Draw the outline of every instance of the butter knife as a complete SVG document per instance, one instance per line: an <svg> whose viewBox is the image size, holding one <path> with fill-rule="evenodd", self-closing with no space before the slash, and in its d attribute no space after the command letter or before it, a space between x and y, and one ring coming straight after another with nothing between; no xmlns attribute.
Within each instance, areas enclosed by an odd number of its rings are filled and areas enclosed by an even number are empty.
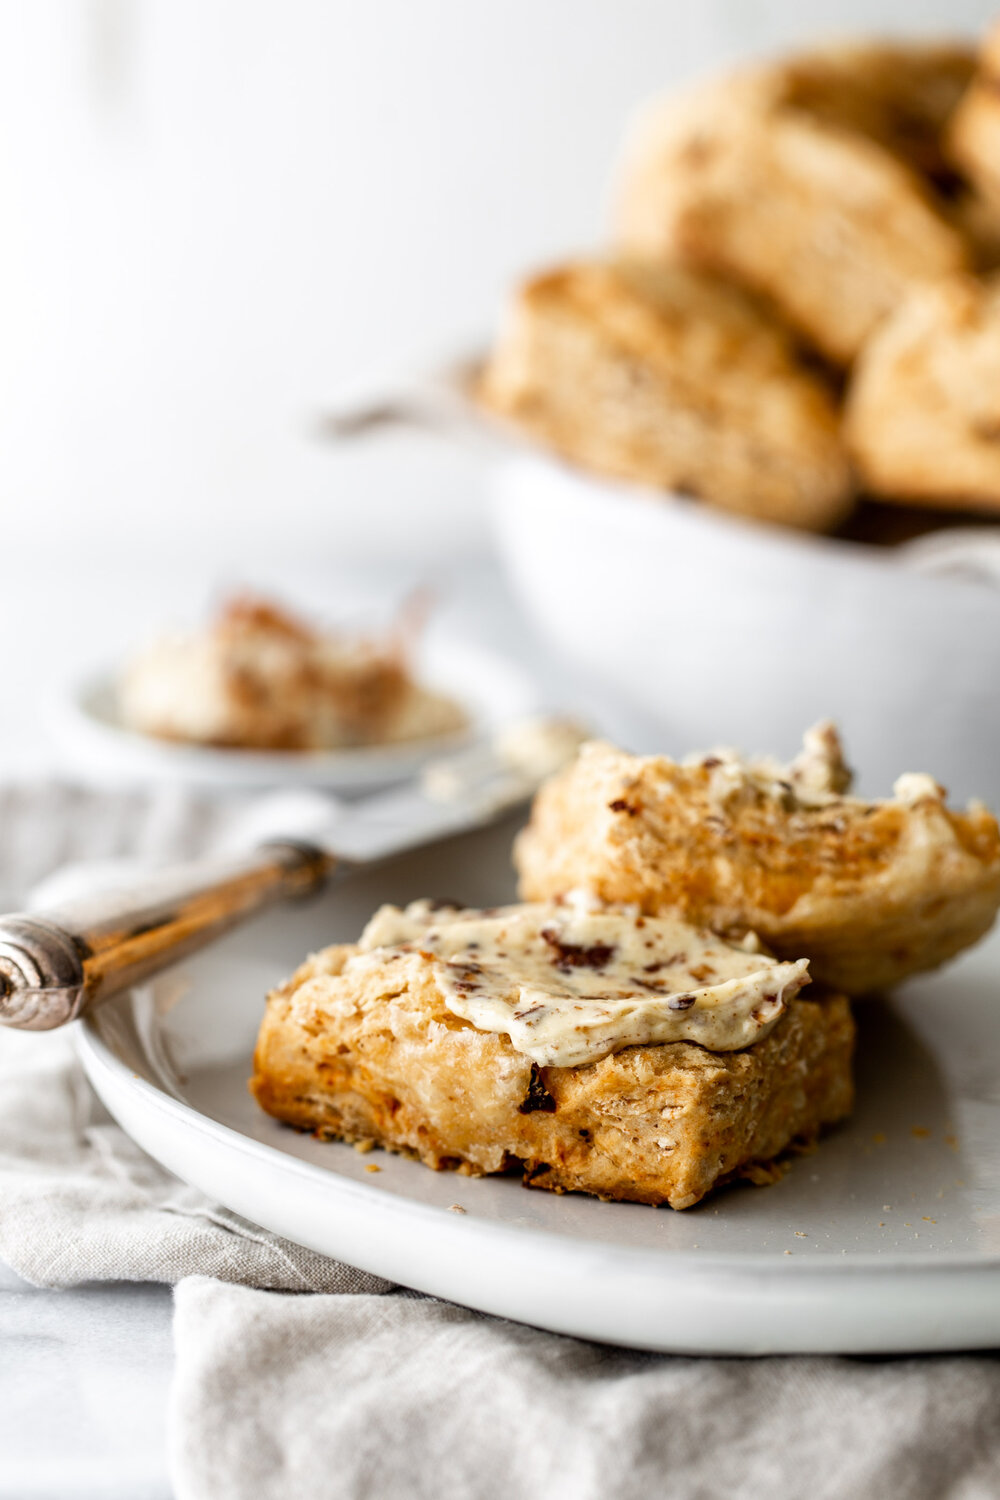
<svg viewBox="0 0 1000 1500"><path fill-rule="evenodd" d="M493 822L529 799L542 780L573 754L584 736L575 725L560 719L536 719L509 727L493 743L429 765L417 782L353 803L330 803L330 812L302 835L272 839L245 854L202 859L165 868L138 880L46 911L0 915L0 1024L27 1030L51 1030L79 1018L104 1000L147 979L273 904L309 895L355 869Z"/></svg>

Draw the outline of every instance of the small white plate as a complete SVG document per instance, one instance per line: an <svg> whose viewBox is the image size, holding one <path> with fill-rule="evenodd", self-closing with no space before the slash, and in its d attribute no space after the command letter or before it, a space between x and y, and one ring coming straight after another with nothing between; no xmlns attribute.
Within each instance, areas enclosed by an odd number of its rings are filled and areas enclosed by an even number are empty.
<svg viewBox="0 0 1000 1500"><path fill-rule="evenodd" d="M539 710L539 696L532 681L505 657L486 649L438 635L427 638L414 669L420 682L450 695L465 708L470 722L464 731L404 743L324 752L266 751L225 749L159 740L123 727L117 713L114 672L108 671L89 677L53 698L48 705L49 727L76 770L102 783L169 781L204 787L259 788L282 785L313 786L344 792L385 785L411 777L431 758L455 750L486 736L508 721Z"/></svg>
<svg viewBox="0 0 1000 1500"><path fill-rule="evenodd" d="M354 937L378 902L432 894L486 904L511 897L510 823L405 857L367 874L313 905L271 914L146 989L107 1005L78 1029L82 1060L96 1089L126 1130L165 1166L256 1223L312 1248L431 1294L552 1330L646 1349L710 1353L889 1352L982 1348L1000 1345L1000 940L994 938L947 971L909 985L893 1002L861 1005L857 1113L773 1187L732 1186L686 1213L524 1190L514 1178L464 1178L378 1151L363 1156L343 1144L323 1144L281 1126L258 1111L244 1086L266 989L321 944Z"/></svg>

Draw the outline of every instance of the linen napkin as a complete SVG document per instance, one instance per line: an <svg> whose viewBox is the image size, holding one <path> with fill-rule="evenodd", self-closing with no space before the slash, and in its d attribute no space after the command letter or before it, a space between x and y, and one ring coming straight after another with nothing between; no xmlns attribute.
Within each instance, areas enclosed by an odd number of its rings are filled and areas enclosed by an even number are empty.
<svg viewBox="0 0 1000 1500"><path fill-rule="evenodd" d="M306 1290L379 1292L390 1283L298 1247L253 1225L175 1179L141 1151L111 1119L86 1082L67 1032L23 1034L0 1027L0 1258L31 1284L53 1287L103 1280L175 1282L194 1273L260 1287ZM6 787L0 795L0 910L24 904L28 890L53 869L70 861L108 859L125 854L161 860L185 858L239 839L248 822L259 819L260 805L240 798L214 803L173 789L147 794L98 793L56 785Z"/></svg>
<svg viewBox="0 0 1000 1500"><path fill-rule="evenodd" d="M521 1496L560 1500L701 1500L722 1496L803 1500L992 1500L1000 1491L1000 1362L990 1357L881 1360L828 1358L704 1359L644 1355L560 1337L434 1301L396 1296L285 1296L194 1279L176 1289L175 1335L178 1363L172 1404L171 1457L177 1500L282 1500L299 1495L372 1500L505 1500Z"/></svg>

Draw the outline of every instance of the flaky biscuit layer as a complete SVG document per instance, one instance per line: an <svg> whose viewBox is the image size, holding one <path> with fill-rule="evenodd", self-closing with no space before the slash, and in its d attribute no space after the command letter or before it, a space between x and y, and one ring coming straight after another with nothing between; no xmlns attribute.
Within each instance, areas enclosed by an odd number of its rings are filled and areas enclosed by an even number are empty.
<svg viewBox="0 0 1000 1500"><path fill-rule="evenodd" d="M974 252L919 163L940 153L935 142L938 123L952 106L967 65L960 56L917 49L909 90L903 88L907 50L870 48L811 55L738 71L656 105L639 117L624 155L617 232L625 253L654 260L679 259L737 280L766 298L831 362L848 365L877 324L915 285L971 266ZM896 89L891 95L886 79L896 73Z"/></svg>
<svg viewBox="0 0 1000 1500"><path fill-rule="evenodd" d="M766 1182L776 1156L844 1117L852 1106L851 1058L854 1032L848 1002L840 996L796 1000L768 1037L744 1051L716 1054L690 1043L630 1047L580 1068L540 1068L515 1050L505 1036L477 1029L449 1012L434 978L434 963L417 952L366 970L363 980L342 972L355 947L338 945L315 956L269 998L256 1050L251 1090L264 1110L289 1124L350 1141L377 1144L417 1157L430 1167L480 1175L518 1170L528 1186L687 1208L721 1182L739 1175Z"/></svg>
<svg viewBox="0 0 1000 1500"><path fill-rule="evenodd" d="M807 956L813 976L853 996L887 988L912 974L936 967L979 939L993 925L1000 902L1000 833L990 812L975 803L965 813L950 812L938 797L866 803L844 796L815 807L783 806L782 797L746 786L729 797L715 795L715 780L726 771L714 757L682 766L663 756L633 756L604 744L586 745L574 764L544 785L514 851L524 900L549 900L581 887L610 902L635 902L646 912L671 911L726 935L753 930L781 957Z"/></svg>
<svg viewBox="0 0 1000 1500"><path fill-rule="evenodd" d="M732 511L812 530L832 529L850 508L852 483L834 404L825 384L801 365L783 332L747 296L708 277L678 268L592 262L567 265L526 283L516 296L482 381L481 394L486 404L573 461L593 471L692 494Z"/></svg>

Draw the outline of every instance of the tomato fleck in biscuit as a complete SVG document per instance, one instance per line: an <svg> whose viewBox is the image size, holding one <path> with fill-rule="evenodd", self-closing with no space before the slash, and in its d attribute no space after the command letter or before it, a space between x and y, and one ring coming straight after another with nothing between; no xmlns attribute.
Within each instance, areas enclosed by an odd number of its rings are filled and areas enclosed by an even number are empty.
<svg viewBox="0 0 1000 1500"><path fill-rule="evenodd" d="M955 67L949 62L937 87L913 87L907 113L902 100L881 96L875 79L905 71L899 58L858 65L865 48L747 69L710 82L648 109L638 120L624 155L618 214L618 240L625 254L656 261L678 259L739 281L764 297L833 364L848 365L877 324L917 284L970 267L974 253L917 162L936 155L937 95L953 103Z"/></svg>
<svg viewBox="0 0 1000 1500"><path fill-rule="evenodd" d="M326 1136L382 1145L417 1157L427 1165L478 1175L519 1170L528 1186L685 1208L734 1176L769 1181L776 1157L844 1117L851 1110L853 1025L847 1000L827 993L803 999L804 964L783 964L672 920L645 919L637 912L549 904L473 912L418 903L402 912L390 907L377 914L359 945L331 947L311 959L269 998L258 1041L251 1089L261 1106L276 1118Z"/></svg>
<svg viewBox="0 0 1000 1500"><path fill-rule="evenodd" d="M892 800L867 802L848 796L850 779L833 726L821 725L807 735L805 751L787 768L768 760L746 762L726 750L677 763L664 756L633 756L601 742L585 745L572 765L543 785L515 851L523 898L542 901L581 887L604 901L635 902L645 913L672 912L726 934L752 930L779 956L806 956L813 976L853 996L884 989L915 973L936 967L982 937L993 923L1000 903L1000 835L995 818L979 803L958 814L946 808L943 791L928 775L901 776Z"/></svg>
<svg viewBox="0 0 1000 1500"><path fill-rule="evenodd" d="M849 389L845 420L846 437L866 490L888 501L1000 512L1000 281L979 282L969 278L953 278L913 294L873 337L858 361Z"/></svg>
<svg viewBox="0 0 1000 1500"><path fill-rule="evenodd" d="M593 262L568 265L530 281L518 292L480 385L482 402L570 459L595 472L689 493L729 510L810 530L831 530L850 510L852 480L840 438L838 417L827 387L799 363L785 335L743 294L708 277L678 268Z"/></svg>

